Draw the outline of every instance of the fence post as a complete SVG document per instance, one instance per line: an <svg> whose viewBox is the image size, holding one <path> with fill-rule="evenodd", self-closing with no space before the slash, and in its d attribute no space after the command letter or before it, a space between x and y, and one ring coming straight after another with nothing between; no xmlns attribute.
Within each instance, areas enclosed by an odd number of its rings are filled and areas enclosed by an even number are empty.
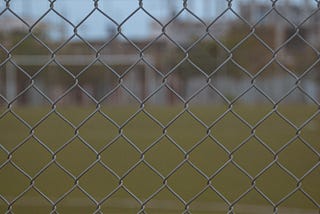
<svg viewBox="0 0 320 214"><path fill-rule="evenodd" d="M16 70L13 64L11 63L7 63L6 66L6 95L7 99L11 101L17 94L17 77Z"/></svg>

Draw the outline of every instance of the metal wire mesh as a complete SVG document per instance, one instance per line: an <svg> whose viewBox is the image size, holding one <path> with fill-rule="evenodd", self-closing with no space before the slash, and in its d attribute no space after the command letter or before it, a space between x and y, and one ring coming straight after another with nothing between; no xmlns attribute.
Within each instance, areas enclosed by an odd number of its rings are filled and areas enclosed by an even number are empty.
<svg viewBox="0 0 320 214"><path fill-rule="evenodd" d="M214 18L203 18L188 5L195 1L176 0L178 7L166 21L160 20L145 5L147 1L135 1L135 9L121 21L117 21L101 6L103 1L93 0L87 14L76 24L55 7L61 1L47 0L47 7L36 20L28 20L13 8L14 0L2 0L0 15L2 33L16 25L26 30L20 35L15 32L8 36L1 36L0 81L0 121L1 125L0 164L1 184L0 193L1 207L4 213L20 212L15 208L24 207L23 214L33 207L47 206L50 213L71 213L60 207L77 207L81 209L74 212L112 213L118 210L123 213L155 213L159 210L165 212L197 213L201 211L211 213L320 213L319 136L319 82L319 0L312 1L292 7L275 0L252 3L244 1L242 6L231 0L220 2L224 6ZM97 45L80 33L81 27L96 13L114 26L109 37ZM123 31L129 21L140 13L152 21L155 34L148 40L137 42ZM49 39L40 35L50 27L42 23L51 13L71 29L64 37ZM106 69L108 89L96 91L95 79L91 85L83 83L98 69ZM173 156L168 149L160 150L160 159L168 169L164 172L148 159L163 141L172 146ZM270 194L268 186L259 183L273 169L280 173L266 178L278 189L290 182L294 184L289 187L285 193ZM98 134L96 141L85 136L94 136L96 127L89 122L98 116L108 126L102 127L102 133L117 133L107 139ZM298 173L280 158L298 142L299 148L289 161L302 166L305 171ZM103 180L97 187L103 194L99 197L84 184L87 175L96 170L96 166L102 169L88 182L93 183ZM263 153L270 158L254 172L247 167L237 155L243 152L251 165L263 158ZM213 56L206 61L208 55L193 56L195 49L213 44ZM286 203L298 196L298 200L307 205L307 209L292 209ZM33 156L35 162L43 162L32 174L24 166ZM127 161L128 166L120 172L114 169L114 162ZM41 153L23 148L31 142L41 147ZM68 168L68 159L59 159L60 154L68 151L67 157L73 157L75 162ZM154 109L163 106L172 106L174 110L160 114ZM208 169L197 160L193 158L196 153L213 167ZM194 19L185 28L181 28L187 21L180 20L183 13ZM30 91L38 97L34 104L41 107L30 108ZM246 153L245 147L252 142L261 149ZM64 178L57 183L49 179L54 173L63 174ZM263 132L259 130L273 118L277 118L270 128ZM232 28L231 35L241 35L227 44L225 38ZM59 82L63 87L56 90L48 90L48 85ZM201 106L206 104L208 110L192 108L197 99ZM8 137L6 127L16 127L13 137ZM82 154L71 148L75 141L82 147ZM70 103L86 110L78 111L74 108L65 113ZM49 81L40 83L41 75L48 75L50 69L54 72L47 77ZM59 136L70 129L72 133L61 142ZM186 75L195 88L182 87L186 80ZM231 71L234 81L219 76ZM283 103L292 107L289 114L281 108ZM215 148L201 150L208 140ZM89 134L81 131L86 125L93 126ZM124 146L115 151L111 149L122 140ZM170 181L181 173L182 179L176 184ZM22 187L14 193L9 191L21 182ZM111 189L104 190L103 182L113 184ZM51 191L62 188L57 196L51 196ZM215 156L218 150L224 155L222 160ZM134 105L122 112L119 106ZM141 116L144 125L134 126ZM197 190L188 188L197 185L197 178L201 184ZM256 109L267 107L262 114L257 114ZM298 124L295 120L296 115L304 115ZM109 105L115 109L112 114L105 109ZM227 172L220 186L217 180ZM114 118L116 109L123 119ZM48 173L49 177L44 177L44 185L39 184L42 177ZM135 190L130 183L141 182ZM133 153L135 158L127 157L128 150ZM289 85L284 91L275 87ZM100 147L96 148L95 141L103 142ZM168 194L163 198L157 199L164 191ZM148 137L149 132L156 132L155 137ZM88 157L88 162L75 170ZM158 187L149 189L148 182ZM42 134L42 126L50 133ZM311 158L307 166L302 160ZM92 207L89 211L80 210L84 207ZM313 82L315 90L307 89ZM270 66L275 74L268 75ZM255 203L257 196L264 202ZM126 197L116 197L119 191ZM255 115L256 119L250 119L250 112ZM270 31L275 41L270 42ZM253 108L248 107L253 103L259 103ZM49 173L53 166L58 171ZM112 178L103 178L105 172ZM109 205L113 210L103 211ZM26 45L28 40L33 40L30 46ZM297 59L291 55L298 51ZM57 122L49 123L53 116ZM294 63L305 66L299 69ZM273 138L278 132L284 135ZM294 106L300 106L300 111L296 111ZM9 22L8 16L16 21ZM239 185L241 190L234 194ZM303 17L296 21L293 17ZM269 79L264 85L260 82ZM29 116L24 113L28 108ZM271 85L277 81L279 85ZM79 101L79 93L83 98ZM32 190L34 195L28 196ZM189 146L184 145L190 140Z"/></svg>

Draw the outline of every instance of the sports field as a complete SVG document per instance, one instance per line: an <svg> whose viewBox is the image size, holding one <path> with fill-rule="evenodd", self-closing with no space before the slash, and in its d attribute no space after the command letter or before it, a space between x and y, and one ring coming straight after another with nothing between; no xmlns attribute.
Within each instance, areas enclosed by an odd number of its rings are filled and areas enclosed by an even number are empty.
<svg viewBox="0 0 320 214"><path fill-rule="evenodd" d="M143 111L137 107L103 107L95 113L95 106L79 107L58 107L54 113L50 107L13 107L13 111L27 123L24 124L4 108L0 108L0 194L0 213L5 213L11 201L16 200L12 208L12 213L49 213L53 207L48 200L56 204L56 212L61 213L93 213L97 208L96 202L102 202L100 208L103 213L136 213L141 209L141 205L132 195L145 204L145 213L182 213L186 207L182 201L189 202L188 213L227 213L229 207L226 201L231 203L236 202L234 213L270 213L274 211L270 203L279 204L279 213L319 213L320 193L320 168L319 164L320 138L320 115L315 115L318 110L317 106L299 105L289 105L279 106L278 111L290 121L291 125L276 113L268 114L272 110L272 106L234 106L232 114L225 106L192 106L183 113L183 107L162 107L146 106ZM313 114L314 118L310 122L305 123ZM37 192L41 192L49 199L47 200ZM247 123L239 119L236 115L240 115Z"/></svg>

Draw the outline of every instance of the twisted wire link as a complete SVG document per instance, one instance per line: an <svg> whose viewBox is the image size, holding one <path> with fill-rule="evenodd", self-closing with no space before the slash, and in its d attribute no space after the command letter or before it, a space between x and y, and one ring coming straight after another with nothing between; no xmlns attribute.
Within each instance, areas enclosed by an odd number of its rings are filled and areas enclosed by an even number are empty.
<svg viewBox="0 0 320 214"><path fill-rule="evenodd" d="M234 7L236 1L226 0L226 8L212 20L206 21L190 8L188 0L179 0L179 10L167 21L161 21L144 6L145 0L138 0L135 8L123 21L118 22L100 7L102 0L91 0L92 8L76 25L56 8L57 0L47 0L49 5L45 12L31 24L16 12L11 5L15 0L2 0L3 9L0 13L0 19L6 12L20 21L27 30L26 34L10 47L5 46L1 40L0 49L6 56L0 63L1 69L10 63L29 83L11 99L0 93L0 99L7 105L0 114L0 122L7 116L12 116L28 130L28 135L10 150L0 143L0 151L7 157L0 165L0 172L10 165L29 182L28 186L14 198L10 198L0 191L0 202L6 205L5 213L14 213L14 206L32 189L51 206L51 213L60 213L60 207L75 191L79 191L87 199L94 208L93 213L103 213L103 206L110 201L121 191L127 194L135 205L137 213L149 213L148 208L162 191L168 191L177 201L176 206L183 207L182 213L193 213L193 207L208 190L220 199L225 207L224 213L236 213L241 201L254 191L271 206L273 213L281 213L281 206L298 192L304 195L317 211L320 212L320 202L302 185L307 176L320 169L320 152L301 134L304 128L314 121L320 114L320 100L313 96L303 87L302 82L317 66L320 61L320 51L301 34L301 28L320 11L320 1L315 0L316 9L299 23L295 23L283 14L279 7L280 1L274 0L268 1L268 8L263 15L253 22L242 16ZM318 160L302 176L298 176L279 160L281 155L298 139ZM72 34L54 49L35 33L36 28L51 12L65 22L68 27L72 28ZM99 13L116 27L116 32L98 48L78 32L79 28L95 13ZM281 60L281 52L296 38L300 39L304 45L311 49L317 58L299 75ZM124 27L137 13L142 13L161 28L161 32L141 47L122 31ZM15 161L14 156L29 140L33 140L43 148L51 159L32 176ZM95 64L99 64L117 78L117 84L109 91L98 98L91 94L80 82ZM39 69L33 74L28 73L17 60L14 52L30 37L48 52L48 58L44 60ZM96 116L100 116L118 130L118 134L101 148L97 148L81 134L81 129ZM45 101L51 109L33 124L24 119L14 107L19 100L30 90L35 90ZM58 117L67 127L73 129L73 135L54 150L42 139L37 134L37 129L54 115ZM296 186L275 202L257 182L273 167L277 167L289 180L293 180ZM138 57L120 74L103 56L103 49L108 47L119 37L136 52ZM59 104L71 94L73 90L79 90L96 106L79 123L75 123L59 109ZM235 58L235 53L253 37L272 57L254 73ZM104 171L117 180L118 184L109 192L99 199L87 191L80 181L97 166L102 167ZM230 99L215 81L215 75L219 74L228 63L234 65L248 80L249 84L238 93L234 98ZM297 124L280 109L281 104L298 90L318 109L300 124ZM275 100L258 82L273 64L280 67L285 74L294 80L294 84L284 93ZM236 159L237 154L253 140L272 156L272 160L254 175ZM146 116L162 133L145 148L140 148L125 130L140 115ZM192 104L205 90L210 90L223 100L226 109L212 121L207 122L192 109ZM272 14L276 14L279 20L294 29L292 34L274 48L257 32L258 27ZM60 52L76 38L93 53L93 58L75 74L63 62L63 58L59 58ZM227 56L209 73L190 57L193 50L209 38ZM169 27L185 13L190 16L205 29L197 38L186 47L170 34ZM102 158L103 154L121 139L138 156L138 160L134 162L121 174ZM168 141L183 158L166 174L153 165L146 156L164 140ZM74 141L78 141L96 158L77 175L58 158ZM204 81L203 85L186 98L170 83L170 78L175 75L184 63L188 63ZM193 161L192 156L205 142L209 140L225 154L227 160L210 174ZM276 149L271 146L257 132L271 117L275 117L295 132L280 148ZM51 65L55 65L66 77L72 80L60 95L52 99L35 81ZM155 44L164 39L183 55L166 73L156 66L151 59L147 57L147 53ZM236 107L239 102L253 90L263 97L271 107L259 120L253 123L239 113ZM228 13L249 30L231 49L215 33L215 26ZM74 184L54 199L37 186L37 181L51 166L55 168ZM148 102L155 98L162 90L167 90L183 106L169 121L164 122L148 108ZM143 97L140 96L125 83L125 79L141 64L160 79L160 83ZM139 106L122 123L116 120L104 110L103 103L112 98L120 89ZM205 130L204 135L189 148L184 147L181 142L171 136L170 129L186 115L197 125ZM238 139L240 144L230 149L213 131L230 115L251 133L244 139ZM162 181L146 198L141 198L127 183L133 173L142 166ZM189 167L195 175L207 182L189 199L185 198L175 187L171 181L184 167ZM215 185L217 178L226 171L230 167L250 183L245 190L235 198L231 198Z"/></svg>

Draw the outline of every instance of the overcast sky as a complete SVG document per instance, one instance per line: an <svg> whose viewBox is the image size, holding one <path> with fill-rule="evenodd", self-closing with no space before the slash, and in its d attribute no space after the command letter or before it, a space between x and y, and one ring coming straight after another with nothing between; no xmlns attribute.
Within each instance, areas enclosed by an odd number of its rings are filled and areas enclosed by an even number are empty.
<svg viewBox="0 0 320 214"><path fill-rule="evenodd" d="M57 0L54 4L54 8L72 23L76 25L88 15L93 8L93 0ZM102 38L108 35L108 29L117 27L114 24L100 13L96 11L79 27L79 34L87 39L97 39ZM41 17L48 9L50 5L49 0L10 0L10 8L21 17L31 17L30 24ZM99 0L99 8L111 17L118 23L123 22L139 5L137 0ZM125 35L131 38L142 38L148 36L150 28L150 23L154 21L143 12L140 11L133 16L123 25L122 29ZM188 0L188 7L198 16L203 19L207 18L212 19L227 7L226 0ZM182 8L182 0L143 0L144 8L154 16L161 21L165 20L170 13L170 8L174 8L178 10ZM68 23L51 11L42 21L50 24L51 28L50 33L55 37L59 37L63 31L60 29L65 29L65 37L72 34L73 27ZM5 0L0 0L0 10L2 11L5 7ZM185 13L180 17L185 18L191 18L190 14ZM234 0L235 3L249 1L251 0ZM291 2L300 2L304 0L288 0ZM5 16L14 16L7 11ZM270 2L270 0L255 0L262 1ZM234 4L234 9L237 10L237 5ZM311 2L315 0L309 0Z"/></svg>

